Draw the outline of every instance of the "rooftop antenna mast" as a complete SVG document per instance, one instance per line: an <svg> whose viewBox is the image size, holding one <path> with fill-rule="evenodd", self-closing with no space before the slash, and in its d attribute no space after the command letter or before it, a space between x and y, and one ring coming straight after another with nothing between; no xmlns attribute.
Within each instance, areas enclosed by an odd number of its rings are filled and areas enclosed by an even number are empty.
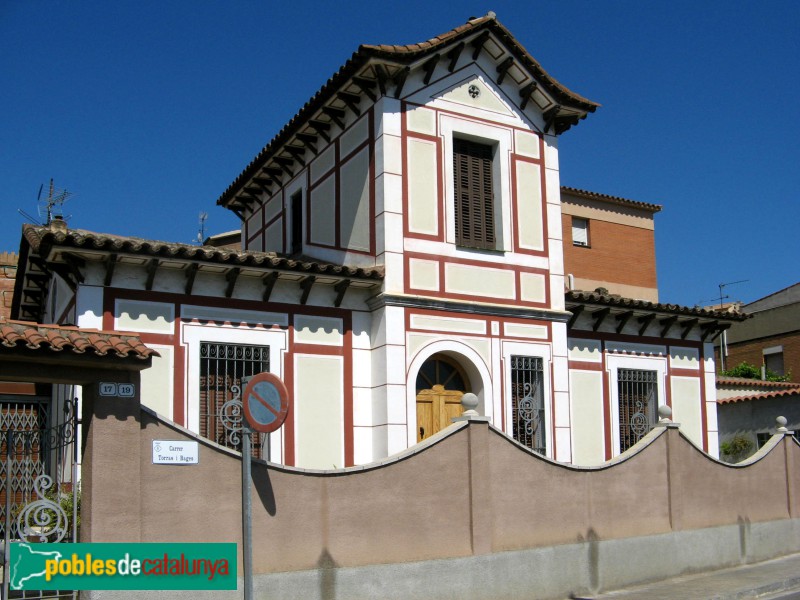
<svg viewBox="0 0 800 600"><path fill-rule="evenodd" d="M63 218L63 205L73 194L65 189L61 190L55 188L53 179L51 177L47 197L42 199L42 195L44 184L41 185L37 196L38 219L29 214L21 209L17 209L19 213L31 222L35 224L48 226L54 218ZM68 215L67 219L71 218Z"/></svg>
<svg viewBox="0 0 800 600"><path fill-rule="evenodd" d="M723 330L720 339L720 371L725 371L725 358L727 354L727 331ZM722 310L724 305L724 300L729 298L731 296L723 294L724 288L733 285L748 282L750 280L739 280L737 281L718 284L719 291L719 295L718 297L720 310Z"/></svg>
<svg viewBox="0 0 800 600"><path fill-rule="evenodd" d="M208 218L208 213L204 211L199 213L199 228L196 240L198 244L202 245L206 237L205 228L205 224Z"/></svg>

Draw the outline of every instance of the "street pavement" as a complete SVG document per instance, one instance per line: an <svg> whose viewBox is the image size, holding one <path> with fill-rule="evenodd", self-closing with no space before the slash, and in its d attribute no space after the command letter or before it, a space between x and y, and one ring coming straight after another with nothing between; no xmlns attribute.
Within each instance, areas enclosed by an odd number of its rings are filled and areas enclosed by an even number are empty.
<svg viewBox="0 0 800 600"><path fill-rule="evenodd" d="M789 556L764 562L739 566L712 572L679 577L659 582L586 597L594 600L741 600L757 598L761 600L789 600L800 599L800 554L794 554Z"/></svg>

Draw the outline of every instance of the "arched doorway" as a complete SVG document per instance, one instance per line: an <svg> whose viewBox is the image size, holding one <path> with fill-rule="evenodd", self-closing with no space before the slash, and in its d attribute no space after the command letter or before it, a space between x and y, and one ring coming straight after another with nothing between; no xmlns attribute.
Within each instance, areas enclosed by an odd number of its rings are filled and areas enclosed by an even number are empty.
<svg viewBox="0 0 800 600"><path fill-rule="evenodd" d="M416 387L417 442L427 438L451 424L451 419L462 413L460 401L463 394L469 390L468 378L461 367L453 360L442 354L433 354L422 366L417 374Z"/></svg>

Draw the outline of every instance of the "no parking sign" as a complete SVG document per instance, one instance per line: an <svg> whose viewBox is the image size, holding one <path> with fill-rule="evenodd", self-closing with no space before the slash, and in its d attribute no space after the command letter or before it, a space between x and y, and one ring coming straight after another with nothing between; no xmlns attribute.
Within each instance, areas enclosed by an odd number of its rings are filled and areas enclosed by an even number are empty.
<svg viewBox="0 0 800 600"><path fill-rule="evenodd" d="M261 433L271 433L280 428L286 418L289 408L289 398L287 389L281 379L272 373L261 373L252 377L245 387L243 398L243 408L245 416L252 429Z"/></svg>

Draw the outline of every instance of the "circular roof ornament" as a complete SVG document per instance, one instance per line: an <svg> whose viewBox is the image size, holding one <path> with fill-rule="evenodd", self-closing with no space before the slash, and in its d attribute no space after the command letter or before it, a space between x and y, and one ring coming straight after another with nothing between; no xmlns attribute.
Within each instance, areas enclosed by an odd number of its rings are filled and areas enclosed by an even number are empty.
<svg viewBox="0 0 800 600"><path fill-rule="evenodd" d="M475 84L471 84L468 89L468 94L469 94L471 98L475 99L479 97L481 93L481 92L480 88L476 85Z"/></svg>

